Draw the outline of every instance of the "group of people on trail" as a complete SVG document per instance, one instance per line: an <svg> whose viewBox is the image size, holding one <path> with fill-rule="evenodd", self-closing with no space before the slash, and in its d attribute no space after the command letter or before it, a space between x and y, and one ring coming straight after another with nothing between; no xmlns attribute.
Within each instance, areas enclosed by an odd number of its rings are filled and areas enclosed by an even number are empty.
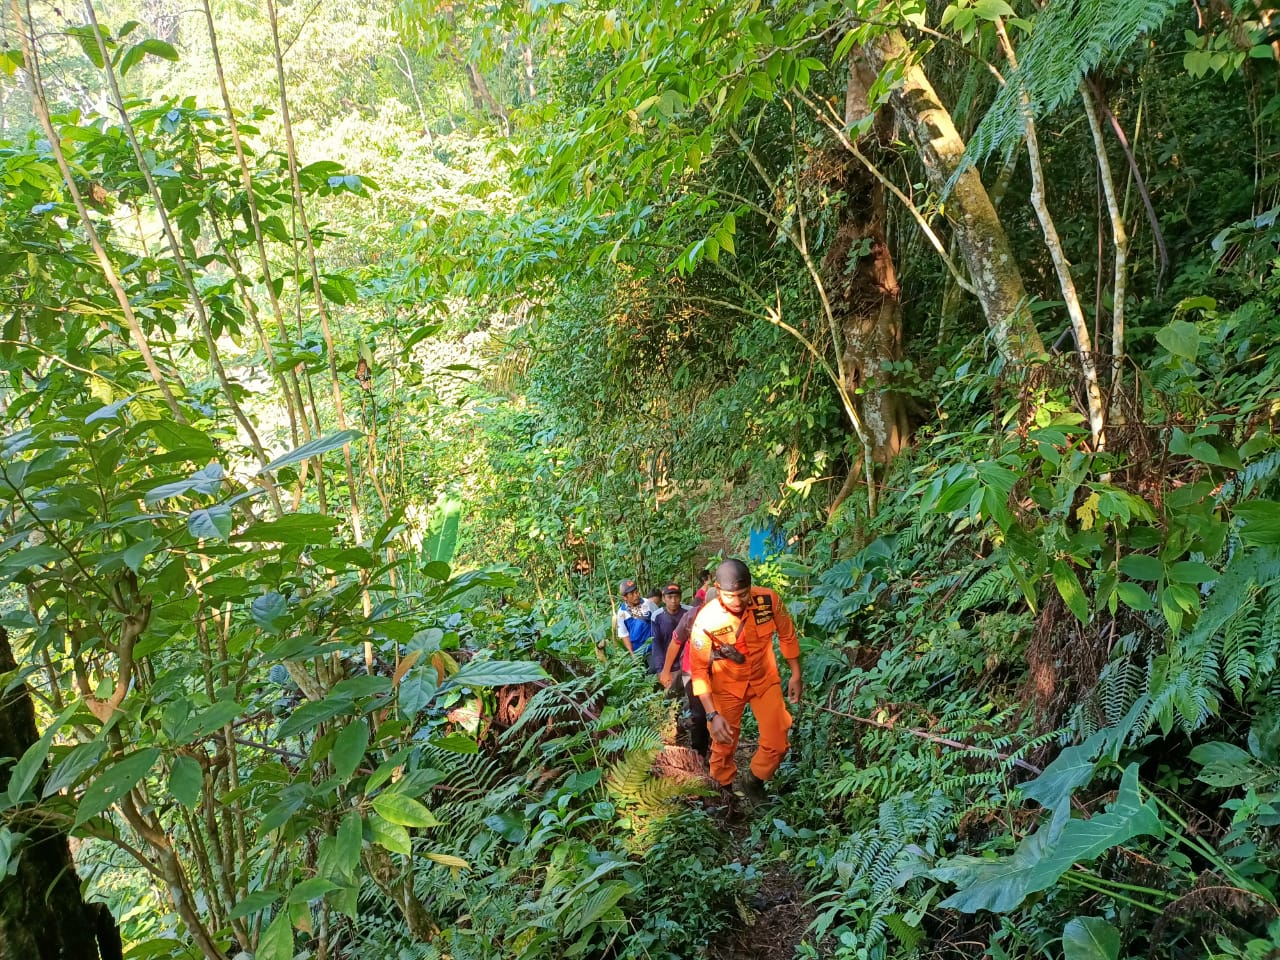
<svg viewBox="0 0 1280 960"><path fill-rule="evenodd" d="M735 756L744 710L750 705L759 730L758 747L738 787L752 803L764 800L764 784L774 775L789 747L788 734L793 720L785 702L798 703L802 695L799 642L793 622L776 590L753 585L749 568L741 560L729 559L717 566L713 585L706 571L691 607L683 606L680 586L674 582L644 599L634 580L623 580L618 587L622 600L615 619L618 637L631 653L644 657L664 688L687 696L691 719L690 744L708 762L711 776L722 788L733 790L737 771ZM773 643L775 634L790 671L785 701Z"/></svg>

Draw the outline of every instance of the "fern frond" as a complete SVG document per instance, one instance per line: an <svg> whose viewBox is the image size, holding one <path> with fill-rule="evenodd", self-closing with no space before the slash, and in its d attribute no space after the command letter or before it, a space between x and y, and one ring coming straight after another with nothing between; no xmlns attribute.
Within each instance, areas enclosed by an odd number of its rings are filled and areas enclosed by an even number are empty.
<svg viewBox="0 0 1280 960"><path fill-rule="evenodd" d="M1010 73L968 143L964 166L981 162L992 153L1012 149L1025 135L1021 96L1025 90L1034 117L1044 117L1078 96L1079 84L1086 75L1100 67L1117 61L1142 34L1151 32L1165 22L1177 5L1171 0L1058 0L1048 4L1034 19L1030 37L1018 47L1018 67Z"/></svg>

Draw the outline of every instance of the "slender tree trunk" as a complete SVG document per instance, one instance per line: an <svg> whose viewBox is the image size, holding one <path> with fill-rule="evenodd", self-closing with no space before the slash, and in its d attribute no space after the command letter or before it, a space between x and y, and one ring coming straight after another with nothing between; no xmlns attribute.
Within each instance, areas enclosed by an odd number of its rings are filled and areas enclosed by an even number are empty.
<svg viewBox="0 0 1280 960"><path fill-rule="evenodd" d="M40 62L31 23L24 18L19 0L11 0L11 10L14 25L18 33L24 59L28 90L36 116L47 139L69 195L72 199L84 231L105 278L114 294L131 336L152 378L177 422L187 423L165 376L160 370L131 302L102 244L64 153L59 136L53 126L43 88L40 72Z"/></svg>
<svg viewBox="0 0 1280 960"><path fill-rule="evenodd" d="M1104 133L1093 98L1093 94L1087 83L1081 83L1080 93L1094 142L1099 170L1099 176L1111 223L1114 252L1111 352L1114 363L1113 379L1119 379L1125 346L1125 299L1127 291L1127 261L1128 237L1119 197L1107 151Z"/></svg>
<svg viewBox="0 0 1280 960"><path fill-rule="evenodd" d="M1106 443L1106 416L1099 383L1092 339L1062 242L1048 206L1047 187L1043 171L1036 127L1028 94L1024 88L1018 91L1024 123L1024 132L1032 182L1030 199L1041 225L1045 242L1054 266L1071 324L1081 367L1087 411L1094 450L1104 450ZM998 17L994 23L1002 47L1013 71L1017 69L1016 54L1002 22Z"/></svg>
<svg viewBox="0 0 1280 960"><path fill-rule="evenodd" d="M175 264L186 288L194 316L206 342L210 361L231 411L243 430L262 467L270 460L252 423L237 400L219 353L210 325L206 308L183 254L160 193L144 156L131 119L127 113L107 47L91 0L85 0L85 11L94 32L103 62L103 68L122 126L155 204L156 212ZM274 478L264 473L261 479L277 515L284 514Z"/></svg>
<svg viewBox="0 0 1280 960"><path fill-rule="evenodd" d="M1029 310L1029 297L1006 233L977 170L971 166L957 175L966 146L919 62L913 57L901 33L893 29L866 46L866 55L871 66L882 73L887 63L902 63L903 77L891 94L891 103L917 149L933 188L940 193L955 176L946 208L976 292L1001 353L1012 359L1025 360L1044 354L1044 346Z"/></svg>
<svg viewBox="0 0 1280 960"><path fill-rule="evenodd" d="M9 824L11 830L23 834L11 865L14 875L0 880L0 960L117 960L121 955L120 935L109 912L100 904L85 904L80 893L80 882L72 860L68 838L45 820L24 823L20 812ZM39 740L34 709L25 683L19 683L0 696L0 756L19 758ZM5 629L0 626L0 674L10 675L18 669ZM0 793L9 789L13 767L0 765ZM38 791L45 777L37 776L35 786Z"/></svg>

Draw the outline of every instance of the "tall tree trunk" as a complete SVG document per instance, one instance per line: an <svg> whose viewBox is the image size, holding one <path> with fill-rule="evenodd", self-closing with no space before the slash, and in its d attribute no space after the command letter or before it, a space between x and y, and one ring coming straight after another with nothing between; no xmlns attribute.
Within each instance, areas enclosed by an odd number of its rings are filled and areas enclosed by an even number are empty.
<svg viewBox="0 0 1280 960"><path fill-rule="evenodd" d="M955 175L946 210L978 296L1000 352L1011 359L1029 359L1044 353L1044 346L1029 310L1029 298L1007 236L979 174L972 165L956 176L966 146L918 60L913 57L901 33L892 29L867 45L865 52L872 67L881 73L888 63L901 63L903 76L891 95L891 102L919 154L933 188L940 193Z"/></svg>
<svg viewBox="0 0 1280 960"><path fill-rule="evenodd" d="M84 903L66 835L42 820L24 824L19 816L9 828L26 828L15 853L14 875L0 881L0 960L117 960L122 955L118 930L107 909L102 905ZM26 685L21 682L0 697L0 756L19 758L39 740L34 711ZM17 667L5 628L0 627L0 674L11 674ZM0 793L9 789L13 767L0 766ZM36 777L37 790L45 778Z"/></svg>
<svg viewBox="0 0 1280 960"><path fill-rule="evenodd" d="M894 262L886 238L886 206L884 185L863 164L853 159L846 165L843 189L847 199L835 237L823 263L829 295L843 335L841 367L849 394L853 397L872 444L872 459L879 463L888 463L904 447L909 429L904 397L884 385L883 365L902 357L902 319L900 293ZM846 126L869 116L868 91L876 75L860 57L852 59L846 97ZM866 149L888 132L878 122L876 132L866 135L859 146Z"/></svg>

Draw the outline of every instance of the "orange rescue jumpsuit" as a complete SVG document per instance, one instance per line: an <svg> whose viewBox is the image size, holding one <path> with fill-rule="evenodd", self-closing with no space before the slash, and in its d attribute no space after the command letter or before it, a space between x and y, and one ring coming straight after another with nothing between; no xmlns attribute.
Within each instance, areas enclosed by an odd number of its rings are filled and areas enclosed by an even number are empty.
<svg viewBox="0 0 1280 960"><path fill-rule="evenodd" d="M715 708L727 722L732 732L732 743L711 742L710 773L719 784L730 786L736 773L735 755L744 708L750 704L759 729L759 744L750 764L753 774L766 781L775 773L789 747L788 732L793 721L785 703L772 641L776 631L784 659L799 658L799 644L794 625L778 594L769 588L754 586L741 618L728 611L718 598L709 601L698 614L691 633L690 660L694 696L711 693ZM742 665L719 657L712 663L714 646L734 647L745 657Z"/></svg>

